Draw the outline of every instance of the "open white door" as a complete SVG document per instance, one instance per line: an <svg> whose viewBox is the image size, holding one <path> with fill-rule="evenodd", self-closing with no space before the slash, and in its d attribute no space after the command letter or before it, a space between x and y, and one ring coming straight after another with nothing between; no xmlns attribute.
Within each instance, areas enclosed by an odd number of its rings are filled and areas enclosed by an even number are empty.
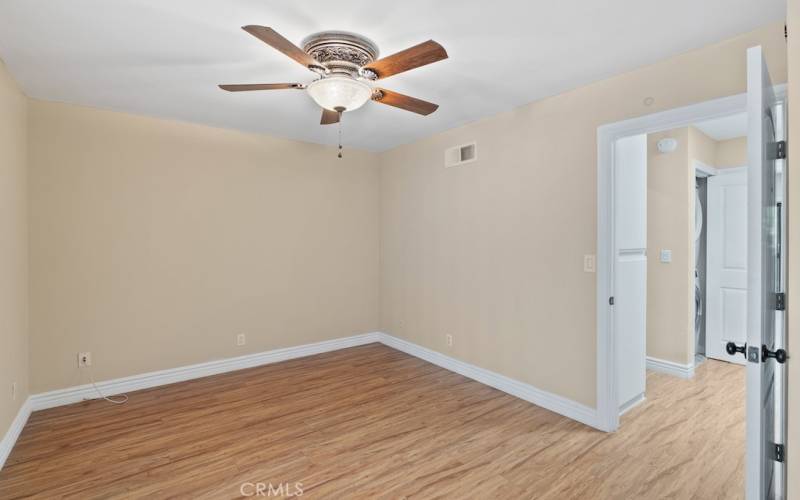
<svg viewBox="0 0 800 500"><path fill-rule="evenodd" d="M775 320L782 311L781 266L779 258L781 223L776 197L776 183L777 165L785 153L785 143L781 142L784 132L775 126L784 127L785 121L775 113L777 103L760 47L754 47L747 50L748 172L748 241L747 376L747 469L746 487L748 500L780 498L785 494L785 474L783 445L780 439L785 418L775 408L783 408L781 391L776 391L776 384L782 385L775 374L783 374L781 359L786 353L776 343L778 325L784 322Z"/></svg>
<svg viewBox="0 0 800 500"><path fill-rule="evenodd" d="M748 243L747 224L747 171L742 169L707 177L707 212L706 305L706 357L745 365L746 359L739 353L729 354L725 348L729 341L741 346L747 342L747 247Z"/></svg>
<svg viewBox="0 0 800 500"><path fill-rule="evenodd" d="M615 193L614 221L615 261L614 306L616 338L616 369L618 402L620 414L643 400L646 380L646 342L647 216L647 136L642 134L617 140L614 146L614 171Z"/></svg>

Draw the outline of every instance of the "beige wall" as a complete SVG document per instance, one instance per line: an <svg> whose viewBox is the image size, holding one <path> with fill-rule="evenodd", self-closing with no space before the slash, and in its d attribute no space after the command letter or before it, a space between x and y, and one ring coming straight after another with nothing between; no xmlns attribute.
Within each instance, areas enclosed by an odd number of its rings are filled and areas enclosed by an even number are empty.
<svg viewBox="0 0 800 500"><path fill-rule="evenodd" d="M26 140L26 125L27 117L26 100L0 60L0 439L4 436L28 394L28 250ZM16 383L16 398L12 399L12 383Z"/></svg>
<svg viewBox="0 0 800 500"><path fill-rule="evenodd" d="M747 141L746 137L736 138L717 142L715 157L715 162L714 166L717 168L724 168L741 167L747 165Z"/></svg>
<svg viewBox="0 0 800 500"><path fill-rule="evenodd" d="M787 172L788 190L788 214L787 218L788 256L787 304L788 318L788 353L794 357L788 363L788 442L787 458L789 466L788 473L788 498L795 499L800 498L800 263L800 175L797 171L800 167L800 155L790 153ZM800 145L800 0L789 0L787 20L788 30L788 122L790 123L788 141L789 147Z"/></svg>
<svg viewBox="0 0 800 500"><path fill-rule="evenodd" d="M583 255L596 253L596 129L602 124L743 92L746 86L745 49L756 44L763 44L775 83L786 81L786 54L782 22L754 32L504 113L391 150L381 156L381 326L385 331L593 407L596 400L596 366L595 275L582 272ZM474 140L478 142L478 161L459 168L443 169L444 149ZM445 334L455 335L454 346L446 346ZM652 107L642 104L646 96L655 98Z"/></svg>
<svg viewBox="0 0 800 500"><path fill-rule="evenodd" d="M692 161L696 160L707 165L716 166L717 160L718 142L712 139L695 127L688 127L688 156L689 162L687 165L689 168L690 175L694 180L694 174ZM692 200L695 198L692 195Z"/></svg>
<svg viewBox="0 0 800 500"><path fill-rule="evenodd" d="M29 106L31 229L31 389L34 393L86 383L89 379L75 366L78 351L92 351L94 379L100 380L374 331L378 328L378 175L373 154L350 150L339 161L333 148L220 129L32 100ZM247 346L236 347L235 335L246 333Z"/></svg>
<svg viewBox="0 0 800 500"><path fill-rule="evenodd" d="M692 271L694 267L693 244L690 232L693 228L694 192L694 176L691 171L690 144L690 128L682 128L648 135L647 212L647 246L648 256L647 279L647 356L683 364L689 363L693 355L693 278ZM677 140L678 148L670 153L662 153L657 150L656 143L667 136ZM672 263L660 263L659 252L663 249L672 250Z"/></svg>

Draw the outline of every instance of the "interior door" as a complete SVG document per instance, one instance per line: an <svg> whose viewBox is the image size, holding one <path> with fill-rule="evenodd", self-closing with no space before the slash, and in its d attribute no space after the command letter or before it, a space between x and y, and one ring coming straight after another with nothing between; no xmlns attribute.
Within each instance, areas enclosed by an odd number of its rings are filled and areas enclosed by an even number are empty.
<svg viewBox="0 0 800 500"><path fill-rule="evenodd" d="M647 236L647 136L643 134L617 140L614 149L615 168L614 172L615 192L614 221L615 261L614 306L616 337L616 354L618 401L620 412L624 412L643 399L646 379L646 296L647 258L646 254Z"/></svg>
<svg viewBox="0 0 800 500"><path fill-rule="evenodd" d="M776 177L780 155L779 137L783 137L784 131L776 128L776 123L783 127L785 122L782 118L776 118L777 103L760 47L753 47L747 51L748 164L748 290L747 379L747 499L781 498L785 491L785 468L780 465L783 459L779 431L785 417L776 411L776 406L784 407L781 400L782 394L775 389L780 357L776 343L777 333L779 302L781 264L779 257L781 222L776 197Z"/></svg>
<svg viewBox="0 0 800 500"><path fill-rule="evenodd" d="M741 346L747 342L747 240L747 170L736 169L731 172L724 172L707 178L707 220L706 230L707 238L706 277L706 357L745 365L745 358L739 353L729 354L725 349L729 341Z"/></svg>

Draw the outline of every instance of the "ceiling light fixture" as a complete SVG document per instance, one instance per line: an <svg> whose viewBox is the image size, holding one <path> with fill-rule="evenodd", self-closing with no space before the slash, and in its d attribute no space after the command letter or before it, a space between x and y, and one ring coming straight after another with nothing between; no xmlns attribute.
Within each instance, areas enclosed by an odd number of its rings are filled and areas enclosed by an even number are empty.
<svg viewBox="0 0 800 500"><path fill-rule="evenodd" d="M321 125L339 124L339 158L342 158L341 131L341 119L344 112L356 110L370 100L423 115L428 115L438 108L436 104L378 87L373 88L369 83L448 58L444 48L432 39L378 60L379 51L376 44L362 35L341 31L326 31L313 34L304 39L300 48L271 28L257 25L246 25L242 29L319 75L320 78L307 85L300 83L232 84L218 85L222 89L231 92L288 89L305 89L315 102L322 107Z"/></svg>
<svg viewBox="0 0 800 500"><path fill-rule="evenodd" d="M372 88L363 81L343 76L333 76L314 81L307 86L308 93L317 104L323 108L333 111L352 111L359 108L371 99L372 95Z"/></svg>

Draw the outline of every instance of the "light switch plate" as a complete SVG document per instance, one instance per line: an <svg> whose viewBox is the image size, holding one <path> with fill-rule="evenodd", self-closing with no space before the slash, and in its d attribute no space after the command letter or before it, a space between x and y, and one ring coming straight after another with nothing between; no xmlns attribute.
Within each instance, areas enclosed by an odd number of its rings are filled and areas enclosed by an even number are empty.
<svg viewBox="0 0 800 500"><path fill-rule="evenodd" d="M589 255L584 255L584 266L583 264L584 272L591 273L596 272L596 262L595 255L591 254L587 254Z"/></svg>

